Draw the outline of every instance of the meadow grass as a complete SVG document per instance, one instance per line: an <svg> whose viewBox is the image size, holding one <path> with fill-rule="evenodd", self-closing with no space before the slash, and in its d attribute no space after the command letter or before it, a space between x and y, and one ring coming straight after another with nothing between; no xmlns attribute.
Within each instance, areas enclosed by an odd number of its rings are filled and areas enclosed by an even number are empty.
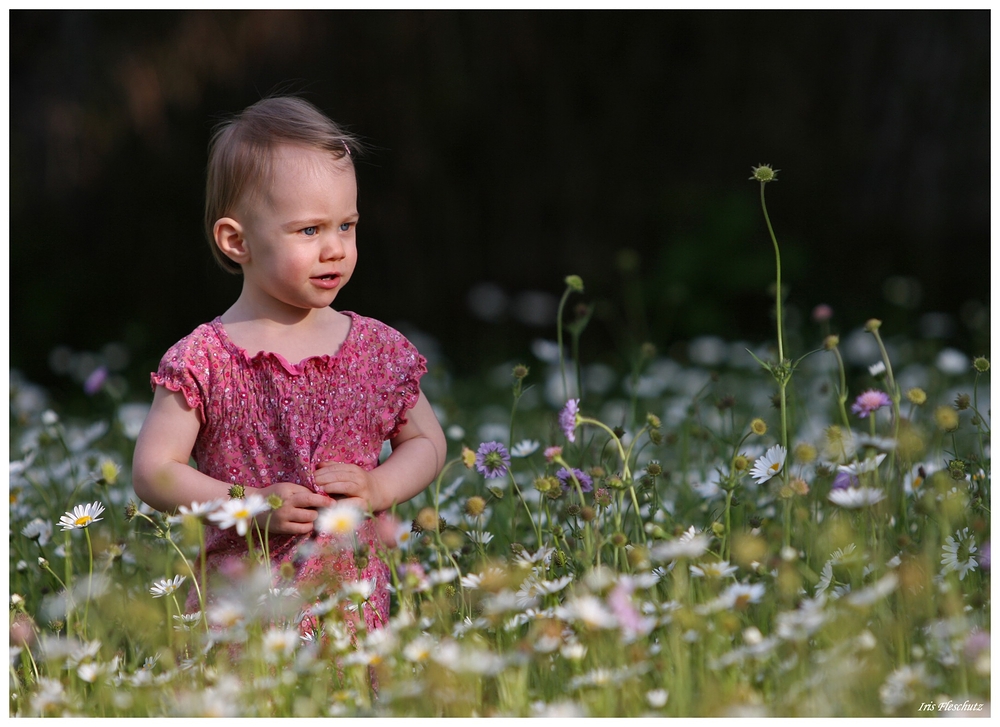
<svg viewBox="0 0 1000 727"><path fill-rule="evenodd" d="M707 337L691 342L684 362L638 348L629 372L567 358L563 346L525 366L509 361L506 374L460 383L434 371L423 381L449 436L452 459L429 489L385 518L382 530L397 543L375 554L354 547L356 560L380 556L392 567L392 607L387 628L366 631L357 613L370 608L371 583L329 583L296 590L283 572L267 569L259 525L246 530L253 554L240 569L198 579L205 523L222 505L214 502L168 517L139 504L130 488L129 465L142 407L117 401L108 389L97 390L93 416L63 421L44 392L16 371L11 376L10 587L10 714L18 716L824 716L988 714L990 697L990 420L987 358L893 336L872 320L838 338L823 315L793 337L814 342L813 353L792 360L780 321L777 350ZM329 516L323 524L351 549L350 520ZM185 614L183 601L196 581L201 611ZM563 299L584 294L583 280L570 275ZM567 324L575 351L587 321Z"/></svg>

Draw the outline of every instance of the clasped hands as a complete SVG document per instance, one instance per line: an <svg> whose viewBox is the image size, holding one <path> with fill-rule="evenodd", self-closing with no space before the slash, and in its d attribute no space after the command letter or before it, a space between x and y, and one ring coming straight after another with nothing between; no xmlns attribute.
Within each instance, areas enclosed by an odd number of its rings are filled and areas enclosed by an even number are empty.
<svg viewBox="0 0 1000 727"><path fill-rule="evenodd" d="M313 531L313 524L318 516L318 510L335 504L353 506L365 513L379 509L379 496L378 481L374 473L353 464L327 461L320 463L314 474L315 483L324 493L317 493L305 486L289 482L282 482L257 490L260 495L266 498L273 494L282 499L282 506L257 517L262 528L266 519L269 532L275 534L307 534Z"/></svg>

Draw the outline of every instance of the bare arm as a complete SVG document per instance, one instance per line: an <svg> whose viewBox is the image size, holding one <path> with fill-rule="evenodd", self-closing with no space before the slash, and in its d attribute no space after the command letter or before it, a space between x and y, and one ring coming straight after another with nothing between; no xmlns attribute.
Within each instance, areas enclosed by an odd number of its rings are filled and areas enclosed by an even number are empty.
<svg viewBox="0 0 1000 727"><path fill-rule="evenodd" d="M153 403L137 440L133 460L133 485L137 495L154 509L172 513L181 505L228 498L229 485L204 474L189 465L189 459L200 428L197 412L188 406L182 394L157 386ZM317 508L329 505L330 499L297 484L284 482L257 490L264 498L273 493L280 496L285 504L271 514L269 529L272 533L298 534L311 532Z"/></svg>
<svg viewBox="0 0 1000 727"><path fill-rule="evenodd" d="M446 442L443 432L427 399L421 392L417 402L407 413L407 422L400 429L396 437L391 440L392 453L383 464L369 472L353 464L330 462L321 463L316 472L316 483L330 495L339 495L340 502L354 505L366 511L388 510L393 504L407 501L425 489L439 473L444 464L446 455Z"/></svg>

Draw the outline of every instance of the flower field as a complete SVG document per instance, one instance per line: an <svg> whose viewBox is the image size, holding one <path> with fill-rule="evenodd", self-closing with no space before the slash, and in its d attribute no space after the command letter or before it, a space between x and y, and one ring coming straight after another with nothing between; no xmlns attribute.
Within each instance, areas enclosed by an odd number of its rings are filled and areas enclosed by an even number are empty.
<svg viewBox="0 0 1000 727"><path fill-rule="evenodd" d="M10 413L10 714L18 716L691 716L986 716L990 709L990 457L989 360L978 353L895 336L878 321L845 322L839 337L826 310L796 331L784 330L778 299L776 343L728 342L708 336L688 343L684 360L661 355L649 344L632 352L630 371L567 358L561 305L556 342L546 341L476 382L461 382L434 370L422 382L449 438L450 460L434 485L378 522L387 546L377 554L355 547L351 534L364 514L331 507L316 523L362 561L378 556L391 565L392 605L387 627L368 631L357 613L371 608L372 583L325 583L307 591L288 588L287 574L264 567L268 502L251 494L224 502L196 503L169 517L141 506L131 489L128 467L144 404L121 402L99 376L87 379L95 414L67 419L29 377L12 371ZM253 553L240 568L198 579L205 523L245 534ZM569 275L562 302L585 298L584 281ZM200 611L185 613L184 601L195 582ZM565 324L575 343L587 322Z"/></svg>

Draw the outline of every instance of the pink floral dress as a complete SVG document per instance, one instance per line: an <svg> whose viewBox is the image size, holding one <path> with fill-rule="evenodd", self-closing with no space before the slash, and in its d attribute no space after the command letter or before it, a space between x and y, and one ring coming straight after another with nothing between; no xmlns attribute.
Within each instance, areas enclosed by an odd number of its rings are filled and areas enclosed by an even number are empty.
<svg viewBox="0 0 1000 727"><path fill-rule="evenodd" d="M202 424L192 455L200 472L223 482L256 489L281 482L297 483L319 492L313 473L322 460L352 463L370 471L376 467L383 442L394 437L405 422L405 413L419 398L419 380L426 371L426 361L398 331L376 320L347 312L352 320L348 335L335 355L314 356L294 366L277 353L260 352L252 356L229 339L220 318L200 326L166 352L151 383L183 394L188 405L196 411ZM383 626L389 615L389 567L375 555L380 545L373 519L365 519L355 538L371 548L367 564L359 574L352 548L338 544L325 535L272 535L268 540L273 569L289 562L293 568L295 586L334 593L342 581L364 579L375 582L375 592L363 609L368 629ZM232 528L223 530L207 525L205 548L209 573L237 569L247 555L247 541ZM187 602L187 610L198 610L197 599L193 587ZM309 616L302 623L303 630L313 624Z"/></svg>

